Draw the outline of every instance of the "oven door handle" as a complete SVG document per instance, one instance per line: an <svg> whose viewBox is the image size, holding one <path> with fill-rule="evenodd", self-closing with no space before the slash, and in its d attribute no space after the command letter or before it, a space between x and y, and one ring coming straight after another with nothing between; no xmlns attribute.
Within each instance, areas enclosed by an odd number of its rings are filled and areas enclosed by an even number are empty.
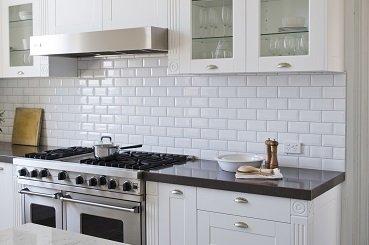
<svg viewBox="0 0 369 245"><path fill-rule="evenodd" d="M59 199L59 197L60 193L50 194L41 193L37 192L33 192L28 189L29 188L25 188L19 191L20 194L28 195L32 195L35 196L44 197L52 199Z"/></svg>
<svg viewBox="0 0 369 245"><path fill-rule="evenodd" d="M82 204L91 206L104 208L116 210L128 212L133 213L140 213L140 207L138 206L130 208L119 207L110 205L103 204L92 202L80 200L69 198L71 197L62 196L58 198L62 201L74 203L78 204Z"/></svg>

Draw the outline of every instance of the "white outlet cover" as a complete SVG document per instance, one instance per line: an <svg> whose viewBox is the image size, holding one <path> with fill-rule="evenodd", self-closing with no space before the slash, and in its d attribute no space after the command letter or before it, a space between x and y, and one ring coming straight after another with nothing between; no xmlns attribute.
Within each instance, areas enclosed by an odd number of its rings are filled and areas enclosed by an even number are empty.
<svg viewBox="0 0 369 245"><path fill-rule="evenodd" d="M284 153L287 154L301 154L302 152L302 144L300 143L285 143L284 146Z"/></svg>

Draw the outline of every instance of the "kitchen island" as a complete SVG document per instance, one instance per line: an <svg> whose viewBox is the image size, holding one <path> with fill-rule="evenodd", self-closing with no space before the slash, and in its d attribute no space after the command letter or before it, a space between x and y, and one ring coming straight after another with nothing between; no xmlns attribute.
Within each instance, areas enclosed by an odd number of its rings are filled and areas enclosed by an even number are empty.
<svg viewBox="0 0 369 245"><path fill-rule="evenodd" d="M13 245L57 245L99 245L122 245L122 243L114 242L102 239L80 234L69 232L62 230L47 227L33 224L26 224L19 227L9 229L0 231L0 244Z"/></svg>

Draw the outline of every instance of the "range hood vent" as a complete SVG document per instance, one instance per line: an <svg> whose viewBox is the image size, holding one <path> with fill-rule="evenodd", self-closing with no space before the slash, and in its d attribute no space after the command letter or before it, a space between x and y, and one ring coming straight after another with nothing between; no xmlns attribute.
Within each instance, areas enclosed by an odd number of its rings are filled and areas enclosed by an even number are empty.
<svg viewBox="0 0 369 245"><path fill-rule="evenodd" d="M68 34L63 34L39 36L32 36L30 40L30 45L31 49L30 54L33 56L48 56L71 57L83 57L126 54L155 53L164 53L168 52L168 30L164 28L152 27L144 27L140 28L134 28L91 32Z"/></svg>

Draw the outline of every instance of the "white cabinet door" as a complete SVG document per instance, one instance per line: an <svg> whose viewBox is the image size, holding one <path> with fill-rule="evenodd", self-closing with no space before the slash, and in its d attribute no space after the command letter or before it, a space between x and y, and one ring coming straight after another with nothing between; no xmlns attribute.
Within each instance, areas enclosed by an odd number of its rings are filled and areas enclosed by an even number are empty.
<svg viewBox="0 0 369 245"><path fill-rule="evenodd" d="M333 2L326 0L251 0L248 4L252 6L249 10L253 10L248 14L248 30L252 32L248 38L248 49L252 56L255 56L255 51L258 58L259 72L280 72L303 71L343 71L343 49L344 51L343 36L343 0L338 0Z"/></svg>
<svg viewBox="0 0 369 245"><path fill-rule="evenodd" d="M265 245L290 245L290 224L249 218L209 212L203 211L198 211L198 245L217 245L240 244Z"/></svg>
<svg viewBox="0 0 369 245"><path fill-rule="evenodd" d="M14 215L14 211L13 204L14 200L13 185L13 165L8 163L0 163L0 196L2 199L0 203L0 230L6 229L12 227L13 227Z"/></svg>
<svg viewBox="0 0 369 245"><path fill-rule="evenodd" d="M196 188L194 187L166 184L159 183L159 245L196 245L197 232L196 217Z"/></svg>
<svg viewBox="0 0 369 245"><path fill-rule="evenodd" d="M153 26L167 28L167 0L104 0L103 7L103 29L117 29L138 27Z"/></svg>
<svg viewBox="0 0 369 245"><path fill-rule="evenodd" d="M102 30L102 14L103 10L102 5L102 0L49 0L49 28L50 34L59 34L72 33L83 32L98 31Z"/></svg>
<svg viewBox="0 0 369 245"><path fill-rule="evenodd" d="M180 38L180 73L219 73L242 72L246 71L246 0L226 0L222 1L214 0L205 1L189 0L179 0L180 8L179 12Z"/></svg>

